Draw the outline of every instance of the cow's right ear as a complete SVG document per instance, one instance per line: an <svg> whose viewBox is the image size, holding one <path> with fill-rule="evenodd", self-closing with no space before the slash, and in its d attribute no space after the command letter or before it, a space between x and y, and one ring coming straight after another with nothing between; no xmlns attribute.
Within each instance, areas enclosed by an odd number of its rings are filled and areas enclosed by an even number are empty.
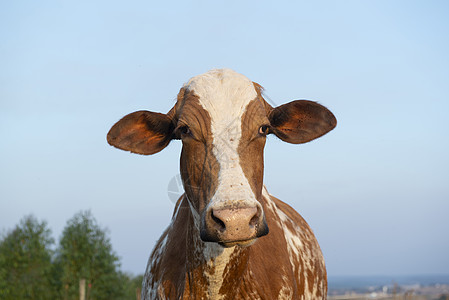
<svg viewBox="0 0 449 300"><path fill-rule="evenodd" d="M107 135L107 140L109 144L117 148L139 154L148 155L154 154L165 148L170 142L173 137L173 133L175 126L172 120L168 115L164 114L147 111L137 111L127 115L117 122L110 130Z"/></svg>

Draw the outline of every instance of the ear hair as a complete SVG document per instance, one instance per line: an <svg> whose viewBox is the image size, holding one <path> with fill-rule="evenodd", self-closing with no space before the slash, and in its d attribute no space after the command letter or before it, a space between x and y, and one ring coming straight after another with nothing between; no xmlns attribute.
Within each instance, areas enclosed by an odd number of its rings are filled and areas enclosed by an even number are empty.
<svg viewBox="0 0 449 300"><path fill-rule="evenodd" d="M127 115L117 122L110 130L107 135L107 140L109 144L117 148L139 154L150 155L158 152L167 146L173 137L173 133L175 126L169 116L165 114L158 113L147 111L137 111Z"/></svg>
<svg viewBox="0 0 449 300"><path fill-rule="evenodd" d="M260 100L267 114L269 114L273 109L273 108L265 99L262 94L263 94L264 88L259 84L255 82L253 82L254 87L256 91L258 99Z"/></svg>

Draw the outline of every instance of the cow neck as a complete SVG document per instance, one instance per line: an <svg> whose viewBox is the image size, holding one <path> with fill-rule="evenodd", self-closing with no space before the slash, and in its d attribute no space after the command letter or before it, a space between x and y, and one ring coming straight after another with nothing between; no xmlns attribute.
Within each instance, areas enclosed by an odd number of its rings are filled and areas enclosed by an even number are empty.
<svg viewBox="0 0 449 300"><path fill-rule="evenodd" d="M220 299L227 298L236 291L247 268L249 260L249 247L244 248L236 246L225 248L216 243L204 242L200 239L199 222L199 216L185 195L185 201L189 202L190 213L189 224L187 228L186 244L188 251L186 254L186 288L190 294L206 296L211 299Z"/></svg>

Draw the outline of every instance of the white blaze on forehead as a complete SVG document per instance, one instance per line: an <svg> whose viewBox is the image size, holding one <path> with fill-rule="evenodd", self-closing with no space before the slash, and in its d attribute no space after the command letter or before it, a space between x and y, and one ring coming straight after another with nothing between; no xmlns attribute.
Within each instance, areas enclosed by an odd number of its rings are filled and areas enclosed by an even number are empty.
<svg viewBox="0 0 449 300"><path fill-rule="evenodd" d="M213 122L229 121L235 118L243 115L244 110L251 100L258 97L252 81L243 75L235 72L229 69L221 69L219 70L212 70L208 72L192 78L185 86L187 90L194 91L199 98L200 103L209 113Z"/></svg>
<svg viewBox="0 0 449 300"><path fill-rule="evenodd" d="M199 97L199 101L202 107L209 113L211 120L211 129L213 137L213 152L220 166L220 170L218 176L218 186L214 196L211 200L211 205L218 201L222 201L226 202L231 201L244 200L248 206L247 200L256 199L240 165L239 155L237 150L242 133L242 117L249 103L257 97L257 93L251 80L244 76L228 69L222 69L220 70L213 70L201 75L192 78L185 86L188 91L192 91Z"/></svg>

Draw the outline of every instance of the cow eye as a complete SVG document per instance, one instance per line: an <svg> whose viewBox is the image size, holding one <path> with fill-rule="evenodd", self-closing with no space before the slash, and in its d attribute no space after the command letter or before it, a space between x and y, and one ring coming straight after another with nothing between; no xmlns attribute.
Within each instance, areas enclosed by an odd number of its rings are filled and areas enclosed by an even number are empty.
<svg viewBox="0 0 449 300"><path fill-rule="evenodd" d="M264 125L260 126L259 130L259 134L265 136L269 133L269 126L267 125Z"/></svg>
<svg viewBox="0 0 449 300"><path fill-rule="evenodd" d="M177 132L180 137L185 136L191 136L192 133L191 132L190 128L186 125L178 127L176 131L177 131Z"/></svg>

